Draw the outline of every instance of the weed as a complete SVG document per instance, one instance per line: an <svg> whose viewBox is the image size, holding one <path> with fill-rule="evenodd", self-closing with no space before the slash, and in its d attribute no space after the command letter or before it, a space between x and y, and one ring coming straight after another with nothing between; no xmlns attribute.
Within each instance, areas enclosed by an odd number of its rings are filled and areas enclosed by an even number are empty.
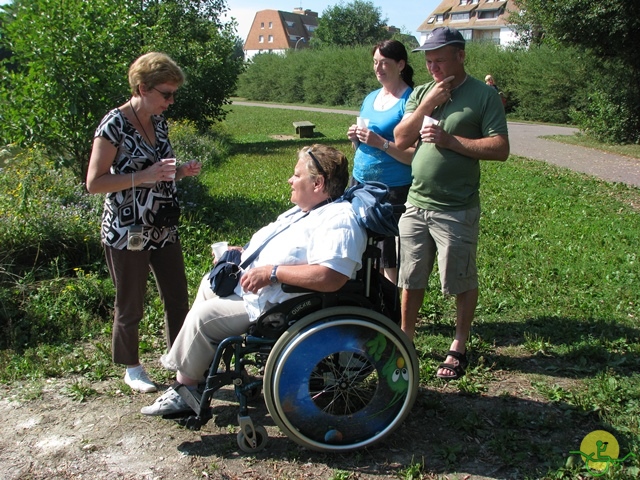
<svg viewBox="0 0 640 480"><path fill-rule="evenodd" d="M97 395L97 391L94 389L84 381L80 380L67 387L63 390L66 395L79 402L84 402L87 398L92 396Z"/></svg>

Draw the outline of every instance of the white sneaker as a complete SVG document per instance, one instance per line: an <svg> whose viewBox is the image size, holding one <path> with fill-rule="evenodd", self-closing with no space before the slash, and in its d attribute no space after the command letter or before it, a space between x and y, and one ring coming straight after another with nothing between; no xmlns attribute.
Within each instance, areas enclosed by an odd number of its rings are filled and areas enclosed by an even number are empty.
<svg viewBox="0 0 640 480"><path fill-rule="evenodd" d="M124 379L124 382L133 390L145 393L157 392L157 388L153 382L149 378L146 373L144 369L141 368L130 375L129 370L126 371Z"/></svg>
<svg viewBox="0 0 640 480"><path fill-rule="evenodd" d="M141 408L141 413L145 415L156 416L179 413L192 410L182 398L177 391L170 387L165 393L158 398L156 400L152 405Z"/></svg>

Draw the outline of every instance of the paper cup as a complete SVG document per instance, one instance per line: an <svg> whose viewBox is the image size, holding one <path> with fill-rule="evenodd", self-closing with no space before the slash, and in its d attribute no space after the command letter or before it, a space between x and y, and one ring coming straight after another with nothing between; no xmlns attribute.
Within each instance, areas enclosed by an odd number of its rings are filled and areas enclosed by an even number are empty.
<svg viewBox="0 0 640 480"><path fill-rule="evenodd" d="M357 127L360 128L367 128L369 124L369 119L363 118L361 117L357 117L356 122Z"/></svg>
<svg viewBox="0 0 640 480"><path fill-rule="evenodd" d="M176 169L176 162L177 164L176 158L166 158L161 160L162 162L166 164L171 165L174 167L173 173L169 175L168 174L168 178L172 180L175 179Z"/></svg>
<svg viewBox="0 0 640 480"><path fill-rule="evenodd" d="M429 116L425 115L424 117L422 126L423 128L427 126L434 125L438 125L439 123L439 121Z"/></svg>
<svg viewBox="0 0 640 480"><path fill-rule="evenodd" d="M214 243L211 245L212 253L216 259L218 259L222 256L224 252L228 250L228 242L222 241L223 242L218 242Z"/></svg>

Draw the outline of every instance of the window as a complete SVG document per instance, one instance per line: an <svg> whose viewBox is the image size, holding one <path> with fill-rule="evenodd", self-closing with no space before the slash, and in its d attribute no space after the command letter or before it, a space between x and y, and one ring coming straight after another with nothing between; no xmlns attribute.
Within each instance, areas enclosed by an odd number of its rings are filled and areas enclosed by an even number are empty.
<svg viewBox="0 0 640 480"><path fill-rule="evenodd" d="M262 29L264 29L264 22L261 22L260 27Z"/></svg>
<svg viewBox="0 0 640 480"><path fill-rule="evenodd" d="M499 17L499 11L497 10L494 10L490 11L482 11L478 12L478 19L494 19Z"/></svg>
<svg viewBox="0 0 640 480"><path fill-rule="evenodd" d="M456 21L468 21L470 17L469 16L469 12L466 12L462 13L453 13L451 16L451 21L455 22Z"/></svg>
<svg viewBox="0 0 640 480"><path fill-rule="evenodd" d="M264 43L264 37L265 36L261 35L259 37L259 43Z"/></svg>
<svg viewBox="0 0 640 480"><path fill-rule="evenodd" d="M294 27L295 23L296 22L290 21L288 21L286 22L288 27L290 28Z"/></svg>
<svg viewBox="0 0 640 480"><path fill-rule="evenodd" d="M436 23L443 23L444 21L444 14L440 14L436 15Z"/></svg>
<svg viewBox="0 0 640 480"><path fill-rule="evenodd" d="M268 41L269 43L273 43L273 35L269 35L268 37Z"/></svg>
<svg viewBox="0 0 640 480"><path fill-rule="evenodd" d="M472 39L472 30L466 29L468 30L460 30L460 32L465 40L466 41L471 41Z"/></svg>
<svg viewBox="0 0 640 480"><path fill-rule="evenodd" d="M307 30L307 31L311 33L311 32L316 31L314 30L318 27L317 26L311 25L305 25L305 26Z"/></svg>
<svg viewBox="0 0 640 480"><path fill-rule="evenodd" d="M431 17L429 18L427 23L430 24L432 24L434 21L436 17Z"/></svg>
<svg viewBox="0 0 640 480"><path fill-rule="evenodd" d="M273 27L273 22L269 22L269 29L272 29Z"/></svg>

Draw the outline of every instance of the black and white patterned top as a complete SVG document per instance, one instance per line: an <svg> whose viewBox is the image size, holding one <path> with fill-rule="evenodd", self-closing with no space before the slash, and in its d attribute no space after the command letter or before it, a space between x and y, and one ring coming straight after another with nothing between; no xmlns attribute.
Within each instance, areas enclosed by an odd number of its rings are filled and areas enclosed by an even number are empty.
<svg viewBox="0 0 640 480"><path fill-rule="evenodd" d="M107 194L105 199L101 229L101 239L103 243L117 249L127 249L127 228L135 224L143 226L144 250L159 249L167 244L176 242L178 238L177 227L157 228L151 224L161 204L177 204L177 189L174 181L135 186L135 216L133 201L133 188ZM163 116L152 116L156 139L156 148L148 144L120 110L117 108L112 110L104 117L96 130L94 137L103 137L117 148L117 153L111 168L111 174L123 174L136 172L144 169L164 158L175 158L168 136L168 125Z"/></svg>

